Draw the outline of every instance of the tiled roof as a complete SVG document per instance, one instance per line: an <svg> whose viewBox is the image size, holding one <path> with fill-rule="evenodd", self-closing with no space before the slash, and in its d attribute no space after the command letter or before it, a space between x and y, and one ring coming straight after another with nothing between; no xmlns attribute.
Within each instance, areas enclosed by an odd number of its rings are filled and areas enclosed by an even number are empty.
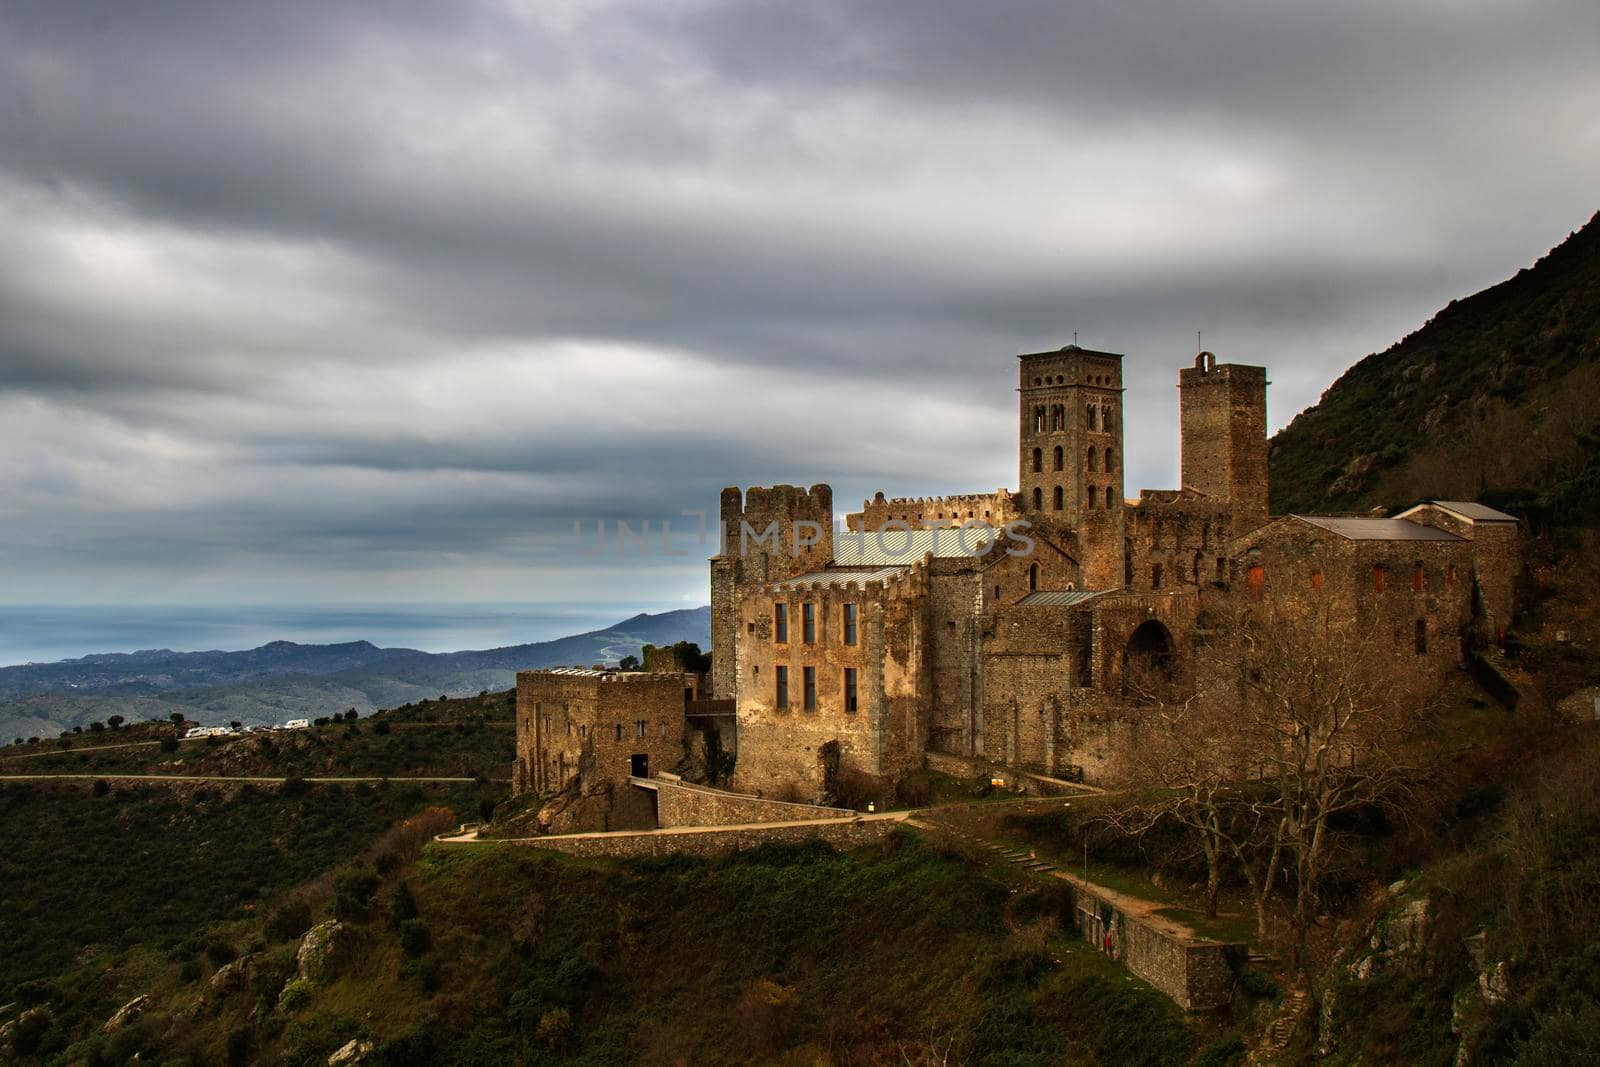
<svg viewBox="0 0 1600 1067"><path fill-rule="evenodd" d="M1350 540L1407 541L1459 541L1464 539L1444 530L1396 518L1354 518L1296 515L1292 517Z"/></svg>
<svg viewBox="0 0 1600 1067"><path fill-rule="evenodd" d="M1516 517L1479 503L1441 500L1435 500L1430 503L1475 522L1517 522Z"/></svg>
<svg viewBox="0 0 1600 1067"><path fill-rule="evenodd" d="M1103 591L1070 591L1038 591L1030 593L1019 601L1020 605L1039 606L1072 607L1083 603L1102 595Z"/></svg>
<svg viewBox="0 0 1600 1067"><path fill-rule="evenodd" d="M904 571L905 567L887 567L871 569L836 569L813 572L797 576L780 583L781 587L801 589L827 585L843 585L849 583L863 583L888 580L900 576Z"/></svg>
<svg viewBox="0 0 1600 1067"><path fill-rule="evenodd" d="M834 566L896 567L912 565L930 553L936 558L958 558L983 556L998 532L995 528L982 525L908 530L895 528L861 533L837 532L834 537Z"/></svg>

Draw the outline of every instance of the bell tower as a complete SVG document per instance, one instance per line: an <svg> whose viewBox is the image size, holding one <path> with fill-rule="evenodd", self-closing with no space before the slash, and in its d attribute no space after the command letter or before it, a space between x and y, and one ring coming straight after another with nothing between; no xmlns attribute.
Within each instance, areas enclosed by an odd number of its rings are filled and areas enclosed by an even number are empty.
<svg viewBox="0 0 1600 1067"><path fill-rule="evenodd" d="M1080 561L1085 588L1110 589L1123 585L1124 526L1122 403L1122 355L1068 346L1059 350L1019 355L1019 483L1023 515L1035 515L1068 525L1078 533L1083 557Z"/></svg>

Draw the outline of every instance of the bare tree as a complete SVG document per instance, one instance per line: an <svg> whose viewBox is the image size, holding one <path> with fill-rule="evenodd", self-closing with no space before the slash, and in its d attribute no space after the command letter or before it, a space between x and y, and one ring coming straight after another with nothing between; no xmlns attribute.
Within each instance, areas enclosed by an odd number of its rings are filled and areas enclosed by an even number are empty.
<svg viewBox="0 0 1600 1067"><path fill-rule="evenodd" d="M1376 805L1403 814L1404 803L1424 778L1433 748L1421 728L1429 715L1430 675L1401 653L1386 627L1335 621L1330 611L1306 612L1286 617L1237 617L1218 647L1209 650L1236 682L1240 695L1230 737L1233 754L1256 762L1259 781L1245 791L1252 802L1234 811L1249 832L1235 851L1256 888L1269 892L1279 859L1294 873L1293 966L1302 967L1307 936L1316 911L1317 894L1335 847L1332 825L1339 816Z"/></svg>

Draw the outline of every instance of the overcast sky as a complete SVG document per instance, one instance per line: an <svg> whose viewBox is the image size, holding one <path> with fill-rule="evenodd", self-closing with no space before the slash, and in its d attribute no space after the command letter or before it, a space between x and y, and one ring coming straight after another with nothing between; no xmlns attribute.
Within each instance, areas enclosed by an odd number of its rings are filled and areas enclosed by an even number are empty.
<svg viewBox="0 0 1600 1067"><path fill-rule="evenodd" d="M1445 304L1526 266L1600 208L1600 5L1591 0L1166 4L975 0L640 2L139 3L5 0L0 28L0 603L706 599L705 548L677 539L687 558L574 557L571 522L676 520L682 508L714 509L721 485L830 482L848 507L875 490L917 495L1015 486L1014 354L1071 342L1126 353L1128 489L1176 484L1176 370L1194 355L1196 329L1221 359L1269 365L1274 430L1363 354L1385 348Z"/></svg>

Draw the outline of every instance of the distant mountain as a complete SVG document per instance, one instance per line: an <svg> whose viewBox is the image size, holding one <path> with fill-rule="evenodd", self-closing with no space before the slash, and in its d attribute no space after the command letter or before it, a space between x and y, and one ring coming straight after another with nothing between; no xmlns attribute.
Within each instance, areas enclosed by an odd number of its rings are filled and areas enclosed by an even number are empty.
<svg viewBox="0 0 1600 1067"><path fill-rule="evenodd" d="M380 648L366 641L314 646L278 641L245 651L178 652L161 650L92 655L51 663L0 668L0 744L17 737L50 736L118 713L130 721L166 717L176 711L200 723L274 722L293 717L314 717L354 707L363 712L443 694L455 696L509 687L518 669L616 662L647 644L664 645L687 639L710 648L710 610L705 606L657 614L642 613L604 629L543 642L476 651L430 653L404 648Z"/></svg>
<svg viewBox="0 0 1600 1067"><path fill-rule="evenodd" d="M1529 269L1471 297L1452 302L1416 331L1382 353L1369 355L1346 371L1318 400L1273 438L1269 449L1273 513L1343 510L1410 502L1420 496L1486 500L1534 518L1560 522L1588 522L1600 516L1600 218L1599 214Z"/></svg>

